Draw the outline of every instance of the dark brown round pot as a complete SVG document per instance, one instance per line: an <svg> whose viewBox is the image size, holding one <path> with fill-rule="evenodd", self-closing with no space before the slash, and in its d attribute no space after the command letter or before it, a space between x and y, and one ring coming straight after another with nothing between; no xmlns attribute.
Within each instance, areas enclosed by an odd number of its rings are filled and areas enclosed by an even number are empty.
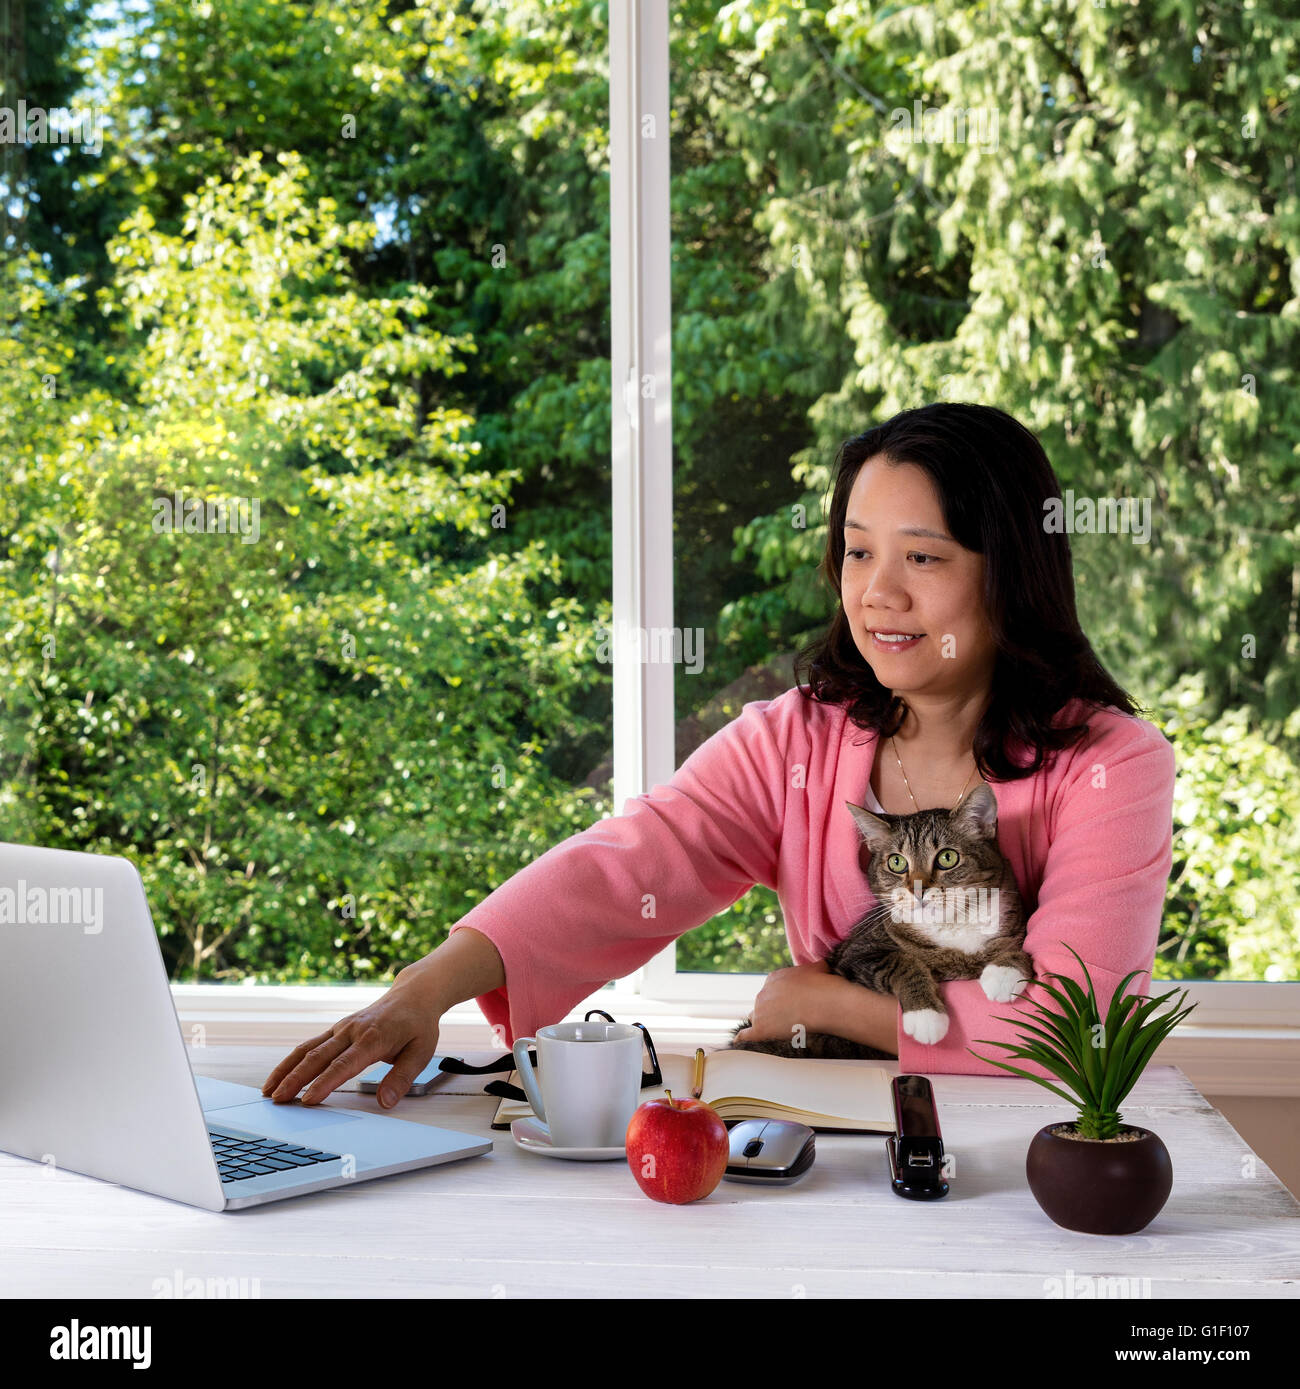
<svg viewBox="0 0 1300 1389"><path fill-rule="evenodd" d="M1122 1235L1141 1231L1165 1205L1172 1187L1172 1165L1168 1151L1158 1135L1135 1126L1121 1125L1121 1132L1141 1135L1136 1142L1069 1138L1052 1132L1065 1125L1053 1123L1037 1131L1031 1143L1025 1164L1029 1187L1044 1212L1061 1227L1085 1233Z"/></svg>

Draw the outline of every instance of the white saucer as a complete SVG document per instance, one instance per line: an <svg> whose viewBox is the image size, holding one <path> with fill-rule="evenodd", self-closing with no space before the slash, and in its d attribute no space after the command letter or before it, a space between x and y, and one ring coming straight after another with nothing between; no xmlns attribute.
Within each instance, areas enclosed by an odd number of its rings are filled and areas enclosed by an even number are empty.
<svg viewBox="0 0 1300 1389"><path fill-rule="evenodd" d="M581 1161L605 1161L619 1159L627 1160L625 1146L598 1148L561 1148L554 1146L548 1131L535 1118L523 1117L510 1122L510 1132L516 1146L524 1150L552 1157Z"/></svg>

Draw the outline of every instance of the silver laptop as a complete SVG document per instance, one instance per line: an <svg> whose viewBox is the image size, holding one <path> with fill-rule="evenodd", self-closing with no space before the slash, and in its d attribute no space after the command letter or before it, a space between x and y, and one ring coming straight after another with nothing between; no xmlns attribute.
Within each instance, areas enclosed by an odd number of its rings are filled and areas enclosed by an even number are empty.
<svg viewBox="0 0 1300 1389"><path fill-rule="evenodd" d="M136 868L125 858L0 843L0 1150L213 1211L236 1209L485 1153L493 1148L490 1139L335 1106L272 1103L257 1088L192 1075L142 882Z"/></svg>

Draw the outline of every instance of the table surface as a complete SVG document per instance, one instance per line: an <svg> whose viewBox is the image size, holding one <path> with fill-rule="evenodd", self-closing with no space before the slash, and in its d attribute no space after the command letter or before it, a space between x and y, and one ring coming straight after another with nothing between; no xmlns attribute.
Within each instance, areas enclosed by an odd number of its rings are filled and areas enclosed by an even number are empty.
<svg viewBox="0 0 1300 1389"><path fill-rule="evenodd" d="M401 1101L393 1116L492 1138L491 1153L234 1212L213 1213L1 1153L0 1295L8 1297L152 1297L194 1279L234 1279L240 1295L262 1297L897 1297L977 1298L1105 1295L1100 1280L1127 1279L1128 1296L1285 1299L1300 1296L1300 1205L1218 1111L1173 1066L1152 1066L1121 1107L1125 1121L1157 1131L1172 1154L1174 1175L1169 1203L1145 1230L1130 1236L1092 1236L1061 1229L1040 1211L1025 1181L1025 1153L1035 1131L1075 1113L1044 1088L1016 1077L931 1076L952 1175L950 1195L932 1204L903 1200L890 1191L883 1135L818 1134L816 1164L798 1184L769 1190L725 1180L703 1201L672 1207L644 1197L624 1162L576 1163L519 1150L507 1132L490 1129L497 1101L481 1092L490 1076L456 1077L447 1089ZM229 1046L190 1050L195 1073L259 1086L285 1049ZM379 1111L374 1096L336 1091L326 1104ZM499 1053L466 1052L466 1059L481 1063Z"/></svg>

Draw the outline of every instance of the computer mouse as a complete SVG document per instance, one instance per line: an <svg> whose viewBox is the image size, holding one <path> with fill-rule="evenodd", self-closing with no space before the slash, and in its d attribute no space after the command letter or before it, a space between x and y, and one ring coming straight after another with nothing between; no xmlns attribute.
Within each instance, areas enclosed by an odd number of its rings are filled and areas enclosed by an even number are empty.
<svg viewBox="0 0 1300 1389"><path fill-rule="evenodd" d="M799 1179L813 1164L815 1153L815 1133L809 1126L791 1121L768 1119L739 1121L729 1132L730 1158L723 1178L769 1185L789 1184Z"/></svg>

